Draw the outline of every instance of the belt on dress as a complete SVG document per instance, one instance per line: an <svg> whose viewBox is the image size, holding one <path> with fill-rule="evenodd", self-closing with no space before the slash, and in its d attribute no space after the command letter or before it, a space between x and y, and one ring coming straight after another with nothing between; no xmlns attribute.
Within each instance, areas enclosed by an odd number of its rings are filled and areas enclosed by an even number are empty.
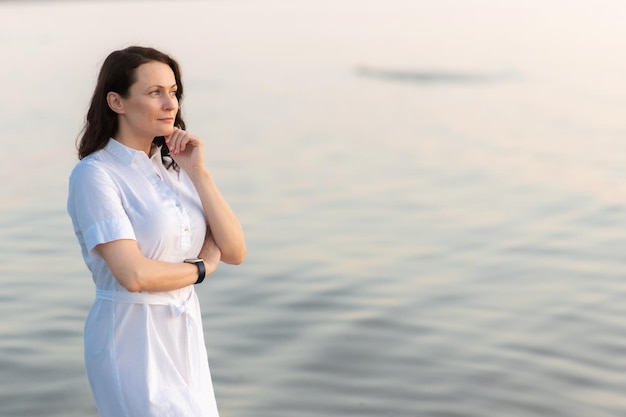
<svg viewBox="0 0 626 417"><path fill-rule="evenodd" d="M160 305L170 306L173 315L177 317L186 312L188 304L194 292L192 287L187 298L183 300L172 299L156 294L139 292L117 291L105 290L96 288L96 298L99 299L121 303L137 304Z"/></svg>

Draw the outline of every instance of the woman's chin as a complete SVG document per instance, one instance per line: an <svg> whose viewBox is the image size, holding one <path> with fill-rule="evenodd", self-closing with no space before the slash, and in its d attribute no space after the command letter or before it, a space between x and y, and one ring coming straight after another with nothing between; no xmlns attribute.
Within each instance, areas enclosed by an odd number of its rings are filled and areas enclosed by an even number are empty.
<svg viewBox="0 0 626 417"><path fill-rule="evenodd" d="M171 126L163 127L165 128L161 129L161 133L158 135L156 136L168 136L172 134L174 130L174 126L172 124Z"/></svg>

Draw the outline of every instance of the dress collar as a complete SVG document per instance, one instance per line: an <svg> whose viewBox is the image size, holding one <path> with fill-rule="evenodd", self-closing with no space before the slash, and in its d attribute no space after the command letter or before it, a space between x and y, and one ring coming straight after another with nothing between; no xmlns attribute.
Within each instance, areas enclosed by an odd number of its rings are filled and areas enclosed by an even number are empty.
<svg viewBox="0 0 626 417"><path fill-rule="evenodd" d="M110 138L104 150L110 153L126 165L131 165L136 160L148 160L148 156L142 151L136 150L126 146L119 142L113 138ZM151 155L149 159L153 159L156 155L160 155L160 147L152 149Z"/></svg>

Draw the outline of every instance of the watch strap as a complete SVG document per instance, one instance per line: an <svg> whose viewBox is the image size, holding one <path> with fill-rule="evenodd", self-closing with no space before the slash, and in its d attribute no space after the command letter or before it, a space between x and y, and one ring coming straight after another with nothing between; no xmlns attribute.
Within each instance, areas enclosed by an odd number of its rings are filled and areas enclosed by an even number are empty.
<svg viewBox="0 0 626 417"><path fill-rule="evenodd" d="M197 281L193 285L202 283L205 278L206 274L206 270L205 265L203 260L199 258L194 258L196 259L185 259L184 262L187 263L195 264L198 270L198 276Z"/></svg>

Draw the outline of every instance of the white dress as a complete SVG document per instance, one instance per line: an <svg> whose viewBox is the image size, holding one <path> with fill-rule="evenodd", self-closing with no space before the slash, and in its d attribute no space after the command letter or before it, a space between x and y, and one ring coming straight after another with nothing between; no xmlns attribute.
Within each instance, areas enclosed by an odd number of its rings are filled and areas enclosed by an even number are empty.
<svg viewBox="0 0 626 417"><path fill-rule="evenodd" d="M96 297L85 324L85 360L89 382L101 417L217 417L218 414L204 341L199 304L193 285L179 290L155 293L130 293L119 284L95 249L96 245L120 239L134 239L145 257L176 263L197 256L204 240L206 225L200 200L192 183L182 169L178 172L164 168L158 148L150 157L110 139L106 147L88 156L78 163L70 176L68 209L84 260L91 272L96 288Z"/></svg>

